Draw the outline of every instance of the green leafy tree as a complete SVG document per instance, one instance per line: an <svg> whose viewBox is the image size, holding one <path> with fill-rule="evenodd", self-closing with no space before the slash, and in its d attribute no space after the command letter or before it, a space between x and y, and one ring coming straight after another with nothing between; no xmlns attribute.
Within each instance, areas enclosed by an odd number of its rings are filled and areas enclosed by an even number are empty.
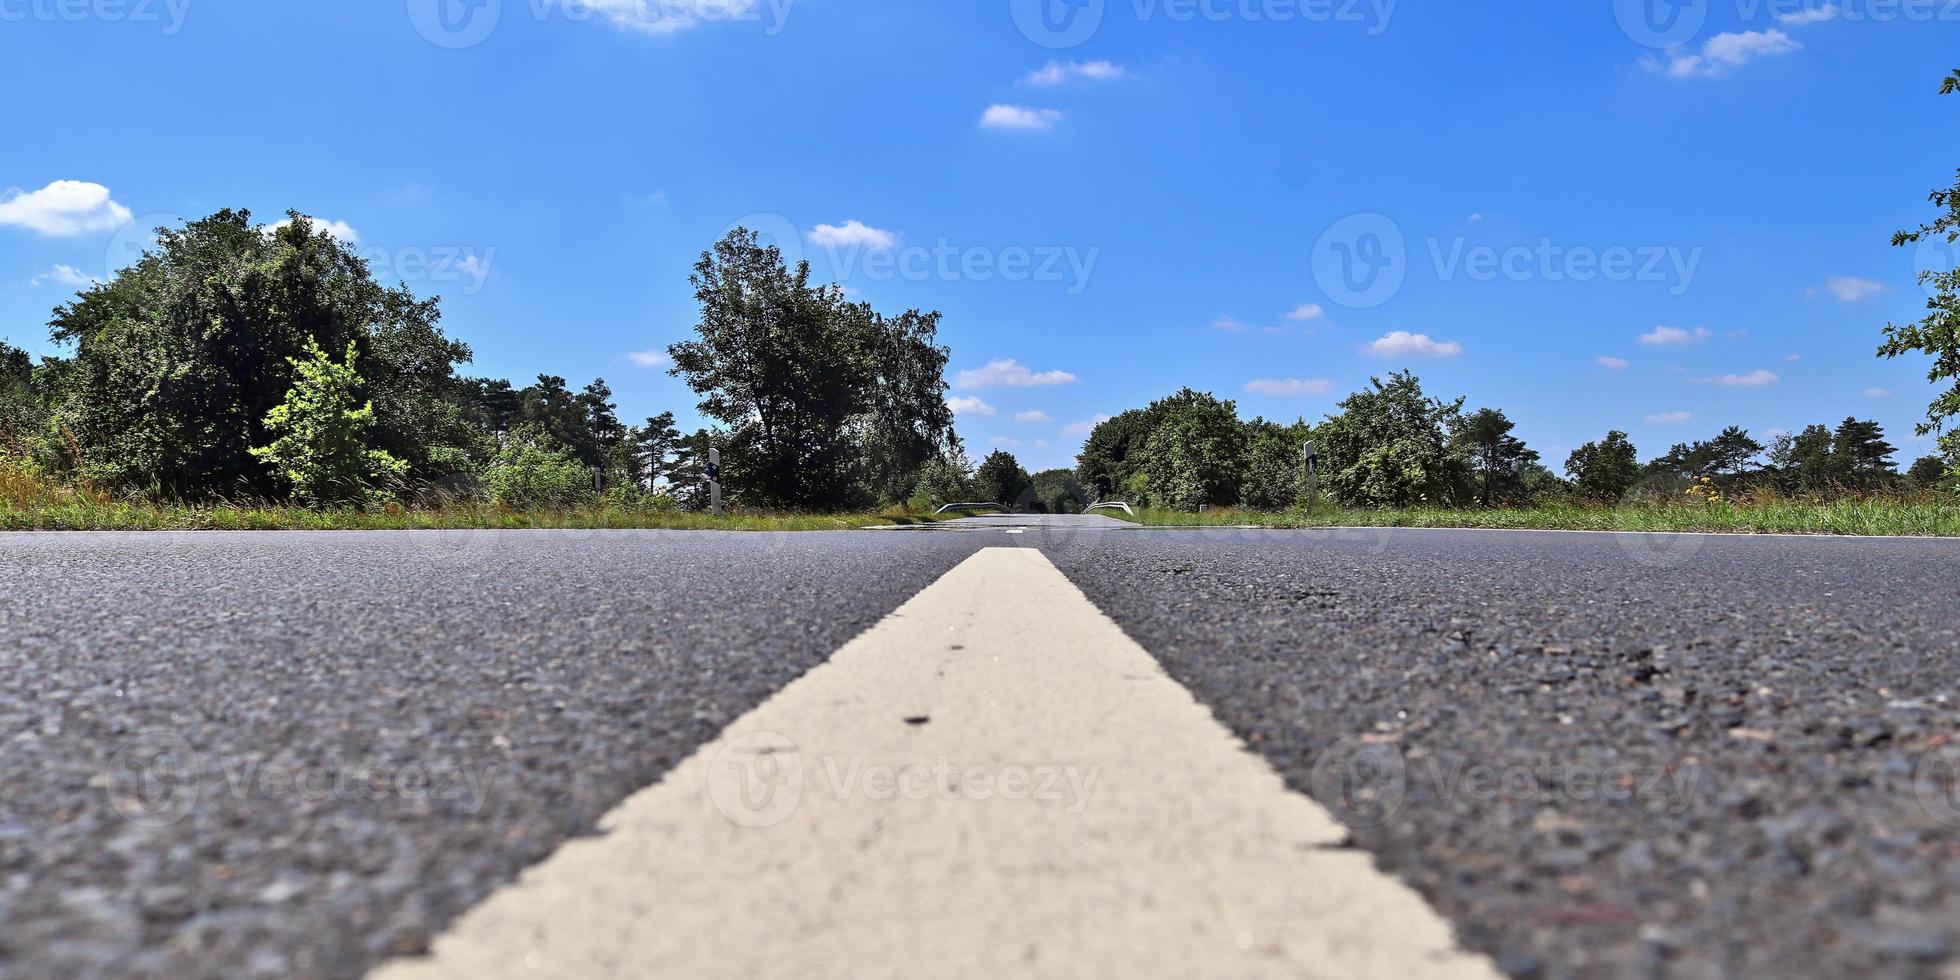
<svg viewBox="0 0 1960 980"><path fill-rule="evenodd" d="M1765 452L1765 447L1740 427L1730 426L1712 440L1675 445L1665 456L1654 461L1651 467L1655 472L1676 474L1691 478L1738 477L1748 472L1753 461Z"/></svg>
<svg viewBox="0 0 1960 980"><path fill-rule="evenodd" d="M1602 441L1588 443L1571 453L1565 465L1566 472L1580 495L1595 502L1616 502L1624 498L1640 480L1641 470L1636 449L1626 433L1615 430Z"/></svg>
<svg viewBox="0 0 1960 980"><path fill-rule="evenodd" d="M486 482L491 500L498 505L515 509L574 506L589 501L595 494L590 469L571 449L561 443L540 425L522 423L516 430L508 433L487 471Z"/></svg>
<svg viewBox="0 0 1960 980"><path fill-rule="evenodd" d="M1081 513L1091 502L1087 489L1081 485L1074 471L1069 469L1053 469L1034 474L1030 479L1030 488L1025 494L1029 502L1023 509L1034 512L1052 514L1068 514Z"/></svg>
<svg viewBox="0 0 1960 980"><path fill-rule="evenodd" d="M294 385L294 363L308 360L309 344L337 352L354 344L364 369L366 394L375 409L369 442L410 465L411 477L438 475L470 448L463 387L452 368L470 357L468 347L442 336L437 302L378 285L362 259L302 216L273 232L253 224L249 212L226 210L176 229L159 229L159 244L133 265L56 310L51 324L54 341L75 348L57 416L79 442L86 475L111 483L180 497L242 492L270 495L280 489L276 475L250 452L272 441L265 421Z"/></svg>
<svg viewBox="0 0 1960 980"><path fill-rule="evenodd" d="M647 419L644 425L632 432L632 444L636 457L640 462L641 484L651 491L669 480L674 462L673 458L680 446L681 437L672 412L665 412Z"/></svg>
<svg viewBox="0 0 1960 980"><path fill-rule="evenodd" d="M739 492L756 504L801 509L835 509L909 493L925 463L952 445L952 416L944 401L946 350L935 343L938 314L911 313L889 320L862 304L846 304L840 288L812 286L807 262L787 269L778 248L762 246L756 233L737 228L700 258L691 278L701 310L696 339L670 346L674 369L702 399L699 411L729 428L729 443L743 459Z"/></svg>
<svg viewBox="0 0 1960 980"><path fill-rule="evenodd" d="M1317 431L1321 441L1320 452L1329 471L1325 482L1331 494L1348 505L1368 507L1407 507L1422 503L1441 505L1457 502L1468 483L1469 463L1460 444L1450 434L1458 429L1464 399L1444 401L1427 397L1414 374L1406 371L1391 375L1386 382L1373 378L1369 389L1350 395Z"/></svg>
<svg viewBox="0 0 1960 980"><path fill-rule="evenodd" d="M1247 439L1246 465L1240 494L1244 505L1259 510L1276 511L1296 506L1306 489L1305 444L1311 436L1311 428L1302 420L1290 425L1282 425L1262 419L1256 419L1246 425Z"/></svg>
<svg viewBox="0 0 1960 980"><path fill-rule="evenodd" d="M1235 403L1186 388L1151 407L1160 419L1141 450L1141 471L1148 479L1151 505L1192 512L1204 506L1226 506L1238 504L1246 465L1247 433L1237 414Z"/></svg>
<svg viewBox="0 0 1960 980"><path fill-rule="evenodd" d="M919 479L914 488L912 499L923 505L935 508L953 503L974 502L975 492L973 488L974 467L963 448L955 447L946 455L929 461L921 469Z"/></svg>
<svg viewBox="0 0 1960 980"><path fill-rule="evenodd" d="M1884 331L1886 339L1878 353L1886 359L1920 353L1933 358L1927 379L1935 384L1952 383L1929 405L1927 421L1918 427L1918 435L1940 434L1939 445L1949 460L1960 460L1960 431L1948 431L1948 422L1960 414L1960 268L1922 271L1919 281L1933 293L1927 304L1927 315L1918 322L1904 325L1888 324ZM1895 248L1945 240L1950 246L1960 240L1960 172L1956 173L1955 187L1931 192L1930 201L1941 213L1932 221L1915 230L1901 231L1892 238ZM1960 70L1943 80L1942 95L1960 92Z"/></svg>
<svg viewBox="0 0 1960 980"><path fill-rule="evenodd" d="M1526 468L1538 464L1540 456L1513 435L1514 423L1500 410L1485 408L1466 416L1454 434L1461 450L1468 458L1477 482L1480 500L1485 508L1501 503L1517 503L1524 497L1522 479Z"/></svg>
<svg viewBox="0 0 1960 980"><path fill-rule="evenodd" d="M1858 489L1869 490L1883 489L1895 485L1899 476L1893 458L1897 449L1885 441L1882 427L1875 421L1863 421L1848 417L1839 425L1832 438L1832 455L1847 484Z"/></svg>
<svg viewBox="0 0 1960 980"><path fill-rule="evenodd" d="M1150 408L1126 411L1095 426L1078 456L1077 476L1098 500L1106 500L1127 494L1130 479L1141 471L1142 448L1162 417L1157 405Z"/></svg>
<svg viewBox="0 0 1960 980"><path fill-rule="evenodd" d="M295 379L283 402L271 409L264 421L265 430L275 438L268 446L251 448L251 455L271 466L299 499L317 505L366 504L378 501L407 474L408 464L368 444L367 435L375 417L374 404L359 397L364 383L356 368L357 344L349 341L343 362L335 364L324 350L309 338L305 357L293 359Z"/></svg>
<svg viewBox="0 0 1960 980"><path fill-rule="evenodd" d="M1937 489L1943 485L1950 471L1945 460L1938 456L1926 456L1919 459L1911 466L1906 475L1907 481L1913 489L1923 491Z"/></svg>
<svg viewBox="0 0 1960 980"><path fill-rule="evenodd" d="M1843 485L1846 475L1833 447L1834 439L1832 431L1824 425L1810 425L1797 434L1786 434L1778 437L1769 453L1770 463L1776 470L1783 490L1793 492L1819 492Z"/></svg>
<svg viewBox="0 0 1960 980"><path fill-rule="evenodd" d="M973 491L978 499L972 502L992 502L1012 506L1016 504L1030 485L1031 479L1013 454L997 449L988 455L979 467L972 482Z"/></svg>
<svg viewBox="0 0 1960 980"><path fill-rule="evenodd" d="M27 352L0 341L0 454L21 452L43 431L48 417L47 407L35 383L33 361Z"/></svg>

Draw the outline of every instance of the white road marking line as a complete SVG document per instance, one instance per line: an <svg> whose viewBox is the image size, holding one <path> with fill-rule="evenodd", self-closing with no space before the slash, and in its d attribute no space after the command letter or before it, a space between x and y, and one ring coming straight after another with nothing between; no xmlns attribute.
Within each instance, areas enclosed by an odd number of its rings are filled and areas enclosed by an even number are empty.
<svg viewBox="0 0 1960 980"><path fill-rule="evenodd" d="M1035 549L985 548L754 711L601 821L604 836L572 842L459 920L425 959L395 961L376 972L384 980L448 977L823 977L1496 977L1488 960L1456 950L1449 927L1411 890L1374 869L1368 854L1336 848L1345 830L1243 746Z"/></svg>

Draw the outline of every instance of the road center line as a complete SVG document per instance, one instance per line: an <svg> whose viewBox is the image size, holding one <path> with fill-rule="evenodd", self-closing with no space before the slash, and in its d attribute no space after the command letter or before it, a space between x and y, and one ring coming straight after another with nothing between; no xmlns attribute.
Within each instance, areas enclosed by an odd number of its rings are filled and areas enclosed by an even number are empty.
<svg viewBox="0 0 1960 980"><path fill-rule="evenodd" d="M970 976L1495 977L1487 960L1456 950L1448 926L1409 889L1375 870L1364 852L1336 849L1344 829L1243 746L1035 549L987 548L962 564L607 816L599 837L571 842L459 920L424 959L401 960L376 971L385 980L443 977L799 977Z"/></svg>

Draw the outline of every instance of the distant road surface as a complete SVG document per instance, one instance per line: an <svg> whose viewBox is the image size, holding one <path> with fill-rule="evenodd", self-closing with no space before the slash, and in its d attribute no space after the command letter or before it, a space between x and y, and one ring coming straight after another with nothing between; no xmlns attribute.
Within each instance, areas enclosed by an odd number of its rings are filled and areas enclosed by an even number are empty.
<svg viewBox="0 0 1960 980"><path fill-rule="evenodd" d="M831 533L485 532L0 535L0 976L838 976L1045 975L1049 976L1960 976L1960 614L1960 542L1402 530L1158 531L1100 519L986 518L930 530Z"/></svg>

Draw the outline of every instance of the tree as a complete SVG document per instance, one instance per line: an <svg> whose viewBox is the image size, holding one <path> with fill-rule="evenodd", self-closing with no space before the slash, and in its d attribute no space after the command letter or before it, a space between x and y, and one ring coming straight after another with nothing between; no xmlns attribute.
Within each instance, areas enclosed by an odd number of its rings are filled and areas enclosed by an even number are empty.
<svg viewBox="0 0 1960 980"><path fill-rule="evenodd" d="M1846 476L1833 449L1833 433L1824 425L1810 425L1796 435L1786 434L1778 437L1768 456L1785 490L1818 492L1842 485Z"/></svg>
<svg viewBox="0 0 1960 980"><path fill-rule="evenodd" d="M357 394L364 384L356 369L357 345L349 341L343 362L338 365L309 337L304 358L292 361L297 378L282 403L271 409L264 421L265 430L275 438L269 445L249 450L254 457L269 464L299 499L316 505L366 504L378 501L406 474L408 465L382 450L369 448L366 437L376 415L372 402L362 402Z"/></svg>
<svg viewBox="0 0 1960 980"><path fill-rule="evenodd" d="M1580 495L1595 502L1616 502L1624 499L1640 479L1640 468L1636 449L1625 432L1615 430L1600 442L1590 442L1571 453L1565 465L1565 470Z"/></svg>
<svg viewBox="0 0 1960 980"><path fill-rule="evenodd" d="M973 491L979 499L973 502L992 502L1011 506L1015 504L1030 484L1030 478L1013 455L1003 450L995 450L982 462L973 480Z"/></svg>
<svg viewBox="0 0 1960 980"><path fill-rule="evenodd" d="M975 495L973 487L974 467L963 448L955 446L948 454L927 462L921 470L911 498L933 507L938 507L953 503L972 502Z"/></svg>
<svg viewBox="0 0 1960 980"><path fill-rule="evenodd" d="M1908 325L1888 324L1884 330L1886 340L1878 354L1889 359L1919 352L1934 358L1927 377L1932 383L1953 382L1929 405L1927 420L1917 428L1918 435L1940 434L1939 445L1949 460L1960 460L1960 430L1947 431L1947 423L1960 414L1960 266L1942 271L1930 269L1920 272L1920 283L1932 292L1924 319ZM1929 198L1934 207L1945 212L1916 230L1901 231L1892 238L1894 247L1931 243L1943 238L1950 245L1960 240L1960 171L1953 188L1933 191ZM1941 95L1960 93L1960 70L1944 79Z"/></svg>
<svg viewBox="0 0 1960 980"><path fill-rule="evenodd" d="M1913 489L1922 491L1936 489L1944 483L1948 474L1948 467L1945 460L1937 456L1925 456L1916 461L1907 472L1907 480Z"/></svg>
<svg viewBox="0 0 1960 980"><path fill-rule="evenodd" d="M1030 479L1030 487L1025 493L1028 503L1024 509L1032 512L1052 514L1066 514L1081 513L1092 501L1088 499L1086 488L1082 487L1072 469L1053 469L1034 474Z"/></svg>
<svg viewBox="0 0 1960 980"><path fill-rule="evenodd" d="M673 464L672 458L680 447L681 437L672 412L664 412L659 415L648 418L643 426L633 430L631 442L637 459L641 461L641 484L650 491L669 480Z"/></svg>
<svg viewBox="0 0 1960 980"><path fill-rule="evenodd" d="M1464 398L1449 402L1428 398L1414 374L1403 370L1385 381L1373 378L1369 389L1350 395L1318 430L1321 453L1329 470L1326 482L1332 494L1346 504L1369 507L1406 507L1421 503L1445 504L1457 501L1467 483L1468 460L1449 434L1457 429Z"/></svg>
<svg viewBox="0 0 1960 980"><path fill-rule="evenodd" d="M51 325L54 341L75 346L57 416L79 442L85 475L114 484L184 497L243 492L270 496L278 487L277 477L249 451L272 441L265 420L293 386L296 363L309 360L309 344L337 352L352 343L364 368L363 396L375 406L370 443L409 465L412 477L437 475L470 451L462 387L453 374L454 364L470 359L469 349L440 333L437 300L418 300L404 288L387 289L374 282L366 262L300 214L275 232L256 227L247 211L226 210L176 229L159 229L159 244L109 282L93 286L55 312Z"/></svg>
<svg viewBox="0 0 1960 980"><path fill-rule="evenodd" d="M1847 417L1839 426L1833 436L1832 455L1849 486L1866 490L1882 489L1896 484L1898 473L1892 458L1897 449L1885 441L1882 427L1876 421L1862 421Z"/></svg>
<svg viewBox="0 0 1960 980"><path fill-rule="evenodd" d="M729 442L745 459L740 492L757 504L805 509L833 509L909 492L925 462L952 447L952 416L944 401L946 350L935 343L939 315L914 312L889 320L862 304L847 304L840 288L812 286L807 261L786 269L779 249L761 245L755 232L737 228L702 256L691 277L701 309L696 340L671 345L672 371L703 397L699 411L729 428Z"/></svg>
<svg viewBox="0 0 1960 980"><path fill-rule="evenodd" d="M1077 473L1082 483L1100 500L1112 499L1123 493L1132 477L1140 471L1142 447L1154 430L1161 417L1156 405L1146 409L1133 409L1096 424L1079 455Z"/></svg>
<svg viewBox="0 0 1960 980"><path fill-rule="evenodd" d="M1142 447L1140 470L1147 479L1151 504L1176 510L1195 511L1204 506L1228 506L1239 502L1246 462L1247 432L1238 417L1235 403L1187 388L1151 407L1160 419Z"/></svg>
<svg viewBox="0 0 1960 980"><path fill-rule="evenodd" d="M46 422L47 408L34 380L34 366L29 353L0 341L0 455L23 450L27 441L39 435Z"/></svg>
<svg viewBox="0 0 1960 980"><path fill-rule="evenodd" d="M1668 454L1655 461L1653 467L1656 471L1678 474L1692 478L1737 477L1746 472L1751 462L1764 453L1766 447L1749 436L1746 430L1732 425L1712 440L1675 445Z"/></svg>
<svg viewBox="0 0 1960 980"><path fill-rule="evenodd" d="M1538 463L1540 456L1511 434L1516 425L1500 410L1486 408L1466 416L1454 434L1475 473L1483 506L1490 507L1501 501L1514 502L1522 496L1522 476L1525 468Z"/></svg>
<svg viewBox="0 0 1960 980"><path fill-rule="evenodd" d="M1312 430L1303 420L1284 426L1260 418L1246 424L1247 440L1246 463L1240 494L1245 505L1254 509L1274 511L1290 508L1298 503L1306 488L1304 448Z"/></svg>

